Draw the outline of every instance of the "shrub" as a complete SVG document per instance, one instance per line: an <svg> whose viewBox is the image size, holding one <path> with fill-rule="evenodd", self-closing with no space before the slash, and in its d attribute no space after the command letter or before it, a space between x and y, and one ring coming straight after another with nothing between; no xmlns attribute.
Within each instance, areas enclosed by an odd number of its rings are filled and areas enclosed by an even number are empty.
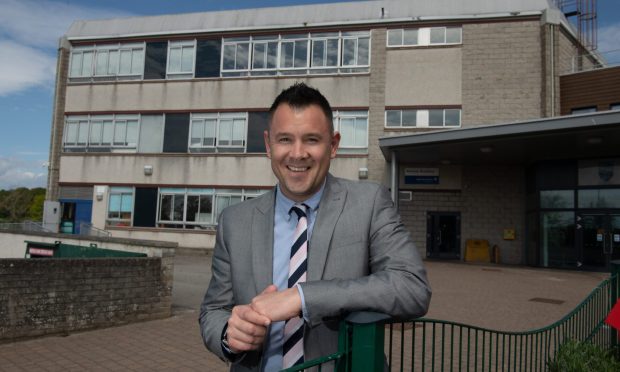
<svg viewBox="0 0 620 372"><path fill-rule="evenodd" d="M568 340L561 345L557 353L555 360L550 359L547 363L550 372L615 372L620 371L620 363L610 351L588 342L580 342L573 340Z"/></svg>

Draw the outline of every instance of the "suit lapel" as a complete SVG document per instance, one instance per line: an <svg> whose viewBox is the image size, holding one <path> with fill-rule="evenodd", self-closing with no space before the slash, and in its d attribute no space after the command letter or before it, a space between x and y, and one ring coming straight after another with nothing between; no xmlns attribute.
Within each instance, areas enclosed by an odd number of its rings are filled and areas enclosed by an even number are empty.
<svg viewBox="0 0 620 372"><path fill-rule="evenodd" d="M260 293L269 285L273 283L273 242L274 220L274 198L275 194L273 190L260 199L260 203L255 207L253 213L250 242L252 247L252 257L254 281L256 288L256 293Z"/></svg>
<svg viewBox="0 0 620 372"><path fill-rule="evenodd" d="M322 278L328 253L329 248L336 223L343 209L346 196L346 191L335 178L328 174L327 180L323 195L319 204L317 217L309 244L308 255L308 281L320 280Z"/></svg>

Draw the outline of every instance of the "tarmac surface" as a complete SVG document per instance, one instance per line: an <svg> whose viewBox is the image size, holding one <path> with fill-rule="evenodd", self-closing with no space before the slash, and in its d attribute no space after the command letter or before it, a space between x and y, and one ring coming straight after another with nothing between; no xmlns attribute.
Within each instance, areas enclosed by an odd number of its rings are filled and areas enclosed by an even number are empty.
<svg viewBox="0 0 620 372"><path fill-rule="evenodd" d="M228 371L227 365L205 349L200 337L197 320L199 307L210 277L211 256L180 255L175 258L173 294L173 316L165 319L77 333L66 336L52 336L0 345L0 371ZM520 331L542 327L560 319L584 299L609 274L495 265L466 264L461 262L425 261L433 292L430 310L426 317L447 320L494 329Z"/></svg>

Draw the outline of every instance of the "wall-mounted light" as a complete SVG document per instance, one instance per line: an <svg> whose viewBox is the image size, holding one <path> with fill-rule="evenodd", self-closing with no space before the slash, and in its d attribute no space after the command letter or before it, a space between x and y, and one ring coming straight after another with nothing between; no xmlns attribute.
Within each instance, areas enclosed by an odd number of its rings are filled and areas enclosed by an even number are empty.
<svg viewBox="0 0 620 372"><path fill-rule="evenodd" d="M363 168L359 168L358 175L359 179L367 179L368 177L368 168L362 167Z"/></svg>
<svg viewBox="0 0 620 372"><path fill-rule="evenodd" d="M151 165L145 165L144 168L144 175L149 176L151 176L153 173L153 166Z"/></svg>
<svg viewBox="0 0 620 372"><path fill-rule="evenodd" d="M96 200L98 201L102 201L105 193L106 191L106 186L96 186L95 189Z"/></svg>

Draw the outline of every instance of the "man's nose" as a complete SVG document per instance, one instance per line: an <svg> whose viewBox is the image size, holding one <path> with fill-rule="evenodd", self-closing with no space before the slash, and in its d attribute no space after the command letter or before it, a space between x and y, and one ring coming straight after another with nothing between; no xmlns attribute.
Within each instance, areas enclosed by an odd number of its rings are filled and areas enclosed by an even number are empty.
<svg viewBox="0 0 620 372"><path fill-rule="evenodd" d="M291 151L291 157L297 159L306 157L307 153L303 141L295 141L293 144Z"/></svg>

